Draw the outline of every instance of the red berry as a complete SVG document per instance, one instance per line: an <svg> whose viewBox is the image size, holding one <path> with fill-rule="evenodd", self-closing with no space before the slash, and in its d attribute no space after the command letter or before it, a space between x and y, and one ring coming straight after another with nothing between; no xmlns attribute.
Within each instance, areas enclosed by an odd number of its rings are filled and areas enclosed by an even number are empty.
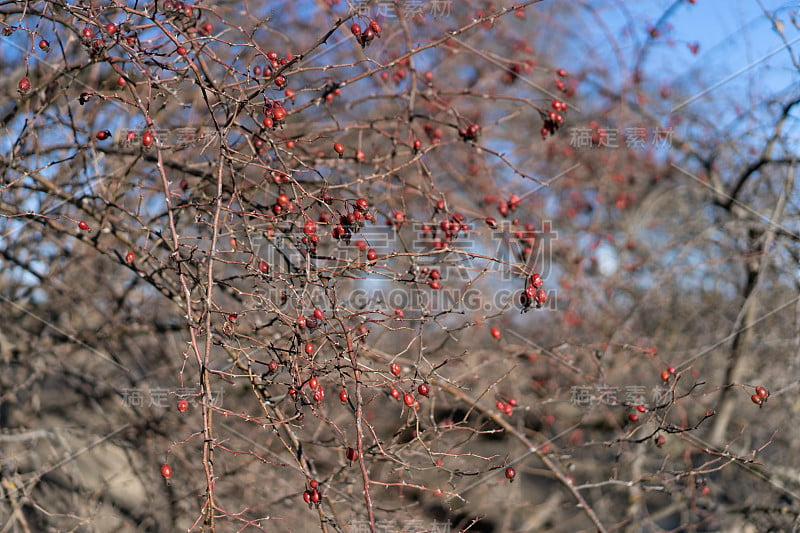
<svg viewBox="0 0 800 533"><path fill-rule="evenodd" d="M309 490L305 490L303 494L303 498L304 502L311 506L311 491Z"/></svg>
<svg viewBox="0 0 800 533"><path fill-rule="evenodd" d="M441 283L437 280L431 280L429 284L430 288L436 290L442 289L441 288Z"/></svg>
<svg viewBox="0 0 800 533"><path fill-rule="evenodd" d="M497 227L497 223L496 219L492 217L489 217L485 219L485 223L491 228L493 229Z"/></svg>
<svg viewBox="0 0 800 533"><path fill-rule="evenodd" d="M128 252L126 255L125 259L128 264L133 263L135 259L135 254L132 252Z"/></svg>
<svg viewBox="0 0 800 533"><path fill-rule="evenodd" d="M313 354L313 353L315 349L314 344L310 342L307 342L305 346L305 352L309 355Z"/></svg>
<svg viewBox="0 0 800 533"><path fill-rule="evenodd" d="M414 152L419 152L421 149L422 145L420 140L419 139L415 139L413 142L413 148Z"/></svg>
<svg viewBox="0 0 800 533"><path fill-rule="evenodd" d="M666 370L665 370L661 372L661 377L662 381L668 381L670 377L670 373Z"/></svg>
<svg viewBox="0 0 800 533"><path fill-rule="evenodd" d="M318 387L314 392L313 396L313 400L318 403L323 401L322 400L324 399L325 395L324 390L322 387Z"/></svg>
<svg viewBox="0 0 800 533"><path fill-rule="evenodd" d="M404 402L407 406L411 406L414 404L415 400L412 394L409 393L405 393L403 397Z"/></svg>
<svg viewBox="0 0 800 533"><path fill-rule="evenodd" d="M117 32L117 28L116 24L112 23L109 23L105 25L105 31L109 34L114 34Z"/></svg>
<svg viewBox="0 0 800 533"><path fill-rule="evenodd" d="M318 489L316 488L315 488L311 490L310 498L312 503L317 504L321 501L322 495Z"/></svg>
<svg viewBox="0 0 800 533"><path fill-rule="evenodd" d="M361 42L362 46L364 46L368 43L373 40L375 36L375 31L371 28L367 28L363 33L361 37Z"/></svg>
<svg viewBox="0 0 800 533"><path fill-rule="evenodd" d="M278 361L274 360L269 361L268 368L270 372L274 372L278 369L279 365Z"/></svg>
<svg viewBox="0 0 800 533"><path fill-rule="evenodd" d="M628 419L632 422L637 422L639 419L638 415L634 413L628 415Z"/></svg>
<svg viewBox="0 0 800 533"><path fill-rule="evenodd" d="M533 273L530 278L530 285L537 289L541 288L543 285L543 280L542 276L538 273Z"/></svg>
<svg viewBox="0 0 800 533"><path fill-rule="evenodd" d="M338 154L339 154L340 159L343 155L344 153L344 146L340 143L334 143L333 147L334 151Z"/></svg>
<svg viewBox="0 0 800 533"><path fill-rule="evenodd" d="M88 224L84 221L80 221L78 224L79 229L84 231L88 231L90 229Z"/></svg>
<svg viewBox="0 0 800 533"><path fill-rule="evenodd" d="M189 407L188 402L185 398L181 398L178 402L177 404L177 408L180 412L184 412L189 409L187 408Z"/></svg>
<svg viewBox="0 0 800 533"><path fill-rule="evenodd" d="M762 405L763 403L763 399L759 396L757 394L753 394L751 397L751 401L756 404L758 405Z"/></svg>
<svg viewBox="0 0 800 533"><path fill-rule="evenodd" d="M369 249L367 253L367 257L369 261L374 261L378 258L377 252L373 249Z"/></svg>
<svg viewBox="0 0 800 533"><path fill-rule="evenodd" d="M145 131L142 136L142 142L143 146L148 147L149 147L153 144L154 140L153 134L149 131Z"/></svg>
<svg viewBox="0 0 800 533"><path fill-rule="evenodd" d="M187 49L183 46L178 46L176 49L176 53L181 56L186 56L188 52L187 53Z"/></svg>
<svg viewBox="0 0 800 533"><path fill-rule="evenodd" d="M670 365L667 369L667 372L674 375L676 371L675 367L671 366Z"/></svg>
<svg viewBox="0 0 800 533"><path fill-rule="evenodd" d="M273 112L273 117L277 122L281 122L286 118L287 114L286 110L282 107L277 107L273 109L272 114Z"/></svg>
<svg viewBox="0 0 800 533"><path fill-rule="evenodd" d="M358 459L358 454L356 450L350 447L348 447L346 451L346 456L348 460L351 464Z"/></svg>
<svg viewBox="0 0 800 533"><path fill-rule="evenodd" d="M755 390L756 393L760 398L765 399L768 397L769 393L767 389L762 386L757 386Z"/></svg>
<svg viewBox="0 0 800 533"><path fill-rule="evenodd" d="M315 377L311 377L309 381L309 387L311 390L315 390L318 388L319 384L318 379Z"/></svg>
<svg viewBox="0 0 800 533"><path fill-rule="evenodd" d="M99 131L96 135L97 140L104 140L110 137L111 133L107 130L101 130L103 131Z"/></svg>
<svg viewBox="0 0 800 533"><path fill-rule="evenodd" d="M324 318L324 313L321 309L317 308L315 308L313 314L315 318L319 320L323 320Z"/></svg>
<svg viewBox="0 0 800 533"><path fill-rule="evenodd" d="M48 41L47 41L43 39L39 41L38 45L41 50L46 51L44 52L49 51L50 46Z"/></svg>
<svg viewBox="0 0 800 533"><path fill-rule="evenodd" d="M515 469L511 466L508 466L505 470L505 476L511 483L515 479L516 473Z"/></svg>
<svg viewBox="0 0 800 533"><path fill-rule="evenodd" d="M374 20L372 20L369 25L370 29L374 32L374 34L380 37L382 30L382 28L378 22Z"/></svg>
<svg viewBox="0 0 800 533"><path fill-rule="evenodd" d="M22 93L27 93L31 88L31 84L30 80L26 77L24 77L19 81L18 86L18 90Z"/></svg>
<svg viewBox="0 0 800 533"><path fill-rule="evenodd" d="M401 368L399 364L395 363L391 363L390 368L390 372L394 375L399 377L401 373Z"/></svg>
<svg viewBox="0 0 800 533"><path fill-rule="evenodd" d="M161 466L160 470L161 474L165 479L169 479L172 475L172 470L170 466L170 465L165 463Z"/></svg>
<svg viewBox="0 0 800 533"><path fill-rule="evenodd" d="M342 403L347 403L349 398L347 391L348 390L342 389L339 394L339 398Z"/></svg>
<svg viewBox="0 0 800 533"><path fill-rule="evenodd" d="M361 27L356 23L353 23L351 27L351 33L357 37L362 33Z"/></svg>
<svg viewBox="0 0 800 533"><path fill-rule="evenodd" d="M430 389L428 385L424 383L423 383L419 385L418 390L419 394L427 397L430 391Z"/></svg>
<svg viewBox="0 0 800 533"><path fill-rule="evenodd" d="M500 339L502 335L501 331L498 328L494 327L490 329L490 331L493 338L498 339Z"/></svg>
<svg viewBox="0 0 800 533"><path fill-rule="evenodd" d="M640 413L644 413L646 412L646 408L642 405L637 405L636 408Z"/></svg>
<svg viewBox="0 0 800 533"><path fill-rule="evenodd" d="M94 35L94 31L91 28L87 27L82 30L82 35L84 39L89 40L93 39Z"/></svg>
<svg viewBox="0 0 800 533"><path fill-rule="evenodd" d="M315 221L310 219L305 222L303 230L306 235L312 235L316 233L317 229L317 225Z"/></svg>
<svg viewBox="0 0 800 533"><path fill-rule="evenodd" d="M537 291L535 299L537 304L540 306L544 305L547 299L547 293L544 288L539 288Z"/></svg>
<svg viewBox="0 0 800 533"><path fill-rule="evenodd" d="M561 68L556 71L556 74L561 77L567 77L567 73L565 69Z"/></svg>
<svg viewBox="0 0 800 533"><path fill-rule="evenodd" d="M399 391L395 388L392 388L390 391L390 396L394 399L396 400L399 399L400 395Z"/></svg>
<svg viewBox="0 0 800 533"><path fill-rule="evenodd" d="M269 265L266 261L262 260L260 260L258 266L259 270L264 274L268 273L269 269Z"/></svg>

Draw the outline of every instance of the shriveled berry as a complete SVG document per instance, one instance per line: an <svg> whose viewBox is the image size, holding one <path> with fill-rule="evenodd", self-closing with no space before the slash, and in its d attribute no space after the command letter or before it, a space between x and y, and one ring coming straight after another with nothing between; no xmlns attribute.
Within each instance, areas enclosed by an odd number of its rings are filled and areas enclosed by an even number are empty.
<svg viewBox="0 0 800 533"><path fill-rule="evenodd" d="M539 288L537 291L535 299L537 304L537 305L541 306L545 304L547 300L547 293L544 288Z"/></svg>
<svg viewBox="0 0 800 533"><path fill-rule="evenodd" d="M322 402L325 396L324 390L322 387L318 387L314 392L313 396L312 397L314 401L318 403Z"/></svg>
<svg viewBox="0 0 800 533"><path fill-rule="evenodd" d="M347 459L351 464L358 459L358 453L354 448L350 447L348 447L346 451L346 457Z"/></svg>

